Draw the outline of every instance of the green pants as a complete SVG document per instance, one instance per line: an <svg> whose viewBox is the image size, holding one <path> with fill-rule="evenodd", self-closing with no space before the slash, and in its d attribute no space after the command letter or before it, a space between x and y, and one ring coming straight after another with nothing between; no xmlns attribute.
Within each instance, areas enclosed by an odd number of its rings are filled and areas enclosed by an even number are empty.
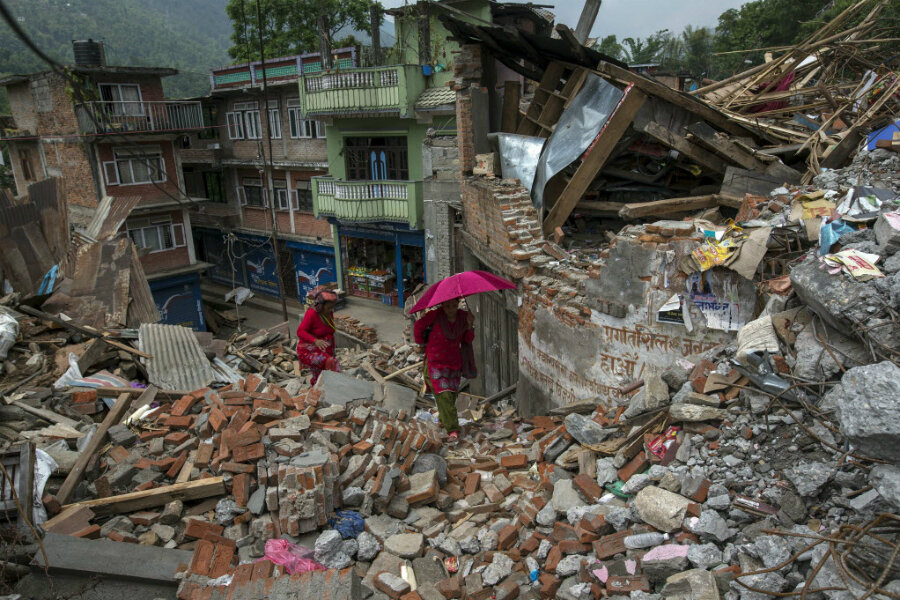
<svg viewBox="0 0 900 600"><path fill-rule="evenodd" d="M435 395L436 399L440 421L443 427L449 432L458 431L459 427L458 416L456 406L456 402L457 392L445 391Z"/></svg>

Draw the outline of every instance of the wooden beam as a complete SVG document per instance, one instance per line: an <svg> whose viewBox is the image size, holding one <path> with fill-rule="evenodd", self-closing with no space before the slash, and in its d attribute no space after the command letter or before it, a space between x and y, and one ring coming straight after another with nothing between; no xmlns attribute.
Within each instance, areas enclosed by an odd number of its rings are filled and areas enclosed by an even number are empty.
<svg viewBox="0 0 900 600"><path fill-rule="evenodd" d="M188 501L216 496L225 495L224 478L220 476L195 480L121 495L84 501L64 506L64 510L71 507L88 507L98 516L126 513L164 505L174 500Z"/></svg>
<svg viewBox="0 0 900 600"><path fill-rule="evenodd" d="M665 216L671 214L710 208L721 205L719 195L712 195L672 198L641 203L633 203L625 204L619 212L619 216L626 219L654 216Z"/></svg>
<svg viewBox="0 0 900 600"><path fill-rule="evenodd" d="M635 87L626 88L625 94L607 122L602 128L567 185L552 207L543 224L544 236L549 237L556 227L562 226L597 175L612 152L615 145L630 125L638 111L646 100L645 94Z"/></svg>
<svg viewBox="0 0 900 600"><path fill-rule="evenodd" d="M701 165L723 175L729 165L724 160L692 143L682 136L671 131L653 120L642 124L642 131L669 147L676 150Z"/></svg>
<svg viewBox="0 0 900 600"><path fill-rule="evenodd" d="M521 83L518 81L504 81L504 92L502 109L501 114L501 132L508 133L515 133L518 127L519 117L519 106L521 95Z"/></svg>
<svg viewBox="0 0 900 600"><path fill-rule="evenodd" d="M369 373L377 383L383 385L385 381L384 377L379 373L369 361L364 361L362 364L363 368Z"/></svg>
<svg viewBox="0 0 900 600"><path fill-rule="evenodd" d="M103 421L93 435L87 445L81 452L75 464L56 495L60 503L64 504L68 502L78 484L82 478L89 462L95 453L105 444L105 440L108 429L119 422L131 403L131 394L121 394L112 409L107 414Z"/></svg>
<svg viewBox="0 0 900 600"><path fill-rule="evenodd" d="M402 374L415 369L422 366L425 362L420 361L407 366L384 377L383 380L385 382L398 376Z"/></svg>

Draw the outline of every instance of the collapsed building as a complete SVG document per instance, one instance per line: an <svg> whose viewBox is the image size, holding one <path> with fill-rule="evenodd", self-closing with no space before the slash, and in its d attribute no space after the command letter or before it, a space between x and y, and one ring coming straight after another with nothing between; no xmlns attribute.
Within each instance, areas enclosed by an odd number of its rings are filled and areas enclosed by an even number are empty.
<svg viewBox="0 0 900 600"><path fill-rule="evenodd" d="M41 218L40 228L6 218L13 239L27 235L41 263L14 271L29 287L3 298L3 421L4 509L7 515L2 581L24 597L41 595L48 575L64 594L127 593L134 598L258 598L318 595L351 600L686 598L754 600L783 594L827 598L895 597L897 590L898 431L897 315L900 262L900 160L889 122L897 105L897 77L885 69L861 78L872 83L834 96L836 72L825 62L834 47L814 44L867 30L885 3L863 0L773 64L736 77L729 93L687 95L632 72L580 45L562 25L553 38L468 19L443 4L442 22L461 45L453 72L461 196L453 259L458 268L484 268L517 281L518 289L467 298L477 316L480 374L458 398L466 433L457 445L448 444L421 389L420 357L411 345L362 344L365 327L348 319L341 327L355 333L341 354L344 373L325 372L313 388L293 357L289 324L224 339L157 321L132 243L114 236L122 222L100 213L85 240L60 227L62 189L52 180L35 185L13 210ZM793 117L821 89L830 90L847 132L836 131L834 114ZM48 298L35 297L45 265L59 262L62 285ZM789 77L804 93L769 92L769 82ZM123 273L113 287L99 257L113 257ZM808 152L801 147L804 127L819 140ZM802 64L813 47L823 69ZM841 29L854 14L861 19L850 34Z"/></svg>

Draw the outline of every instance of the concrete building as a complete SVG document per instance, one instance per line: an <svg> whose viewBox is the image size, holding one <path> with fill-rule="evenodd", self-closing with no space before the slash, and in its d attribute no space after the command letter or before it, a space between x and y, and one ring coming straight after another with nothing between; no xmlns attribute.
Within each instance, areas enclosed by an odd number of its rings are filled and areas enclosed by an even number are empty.
<svg viewBox="0 0 900 600"><path fill-rule="evenodd" d="M308 291L317 285L337 281L331 225L325 220L314 217L310 178L327 173L326 123L301 115L296 83L302 74L322 71L320 53L266 59L266 95L263 91L263 71L261 62L245 63L214 69L210 75L211 92L203 101L214 125L212 137L201 132L185 136L178 153L188 195L207 200L196 206L194 235L199 255L213 265L207 272L210 280L230 286L246 286L258 293L277 296L282 293L303 301ZM336 65L351 66L357 61L355 48L334 50L332 59ZM278 251L283 273L279 279L276 269L275 252ZM277 248L272 248L272 234L277 221ZM272 178L266 177L266 163L271 158Z"/></svg>
<svg viewBox="0 0 900 600"><path fill-rule="evenodd" d="M175 68L107 66L101 44L89 41L75 42L78 63L70 67L71 80L53 71L8 76L0 81L7 91L11 107L12 127L3 132L17 189L23 191L28 184L55 175L66 179L70 223L83 227L90 222L105 196L113 197L110 210L116 210L116 198L139 197L122 228L136 244L155 299L165 322L181 324L201 330L206 329L200 302L199 274L208 265L198 260L194 249L190 209L195 201L184 193L185 185L174 147L185 133L205 130L206 124L201 102L165 100L161 77L177 74Z"/></svg>

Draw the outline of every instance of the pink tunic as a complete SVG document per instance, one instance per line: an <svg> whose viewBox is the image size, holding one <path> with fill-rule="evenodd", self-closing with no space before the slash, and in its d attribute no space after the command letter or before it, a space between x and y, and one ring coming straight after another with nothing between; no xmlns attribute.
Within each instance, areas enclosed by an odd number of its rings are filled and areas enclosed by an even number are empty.
<svg viewBox="0 0 900 600"><path fill-rule="evenodd" d="M459 371L462 367L461 343L471 343L474 339L474 330L469 327L459 339L450 340L446 338L440 325L435 322L443 310L439 308L427 313L414 324L414 337L417 344L425 344L425 330L433 324L426 347L425 354L429 367L445 368ZM469 315L465 310L459 310L456 319L465 323Z"/></svg>

